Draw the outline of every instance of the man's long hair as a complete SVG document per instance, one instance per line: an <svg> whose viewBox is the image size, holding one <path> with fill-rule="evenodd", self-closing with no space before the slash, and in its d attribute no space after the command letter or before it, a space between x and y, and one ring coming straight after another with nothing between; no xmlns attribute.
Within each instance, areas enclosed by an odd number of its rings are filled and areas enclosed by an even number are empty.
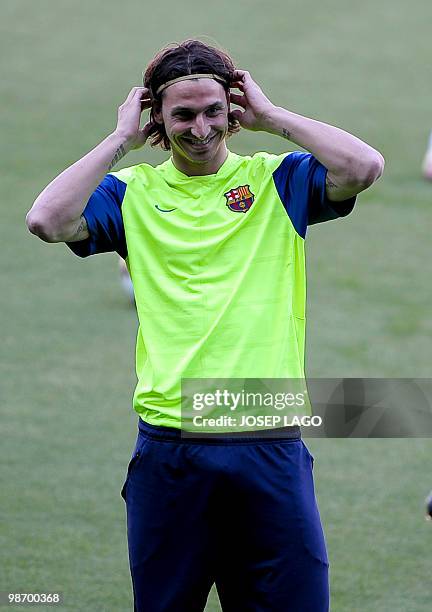
<svg viewBox="0 0 432 612"><path fill-rule="evenodd" d="M170 45L159 51L149 64L144 75L144 87L148 88L152 99L152 107L150 113L150 119L151 125L149 131L150 145L155 146L159 145L165 150L170 150L171 146L163 124L157 123L154 118L154 108L162 104L162 92L156 93L159 87L170 80L187 75L204 73L219 75L227 85L220 83L228 93L235 68L233 61L228 54L221 50L194 39L190 39L178 44ZM241 124L228 112L228 135L238 132Z"/></svg>

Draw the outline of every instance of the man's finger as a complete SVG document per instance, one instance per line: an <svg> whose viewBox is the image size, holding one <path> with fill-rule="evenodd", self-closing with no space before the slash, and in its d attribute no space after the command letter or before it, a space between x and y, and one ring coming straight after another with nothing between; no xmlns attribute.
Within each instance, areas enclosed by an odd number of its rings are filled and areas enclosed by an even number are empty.
<svg viewBox="0 0 432 612"><path fill-rule="evenodd" d="M137 87L133 87L130 91L125 101L125 103L127 103L132 99L135 94L137 89L138 89Z"/></svg>
<svg viewBox="0 0 432 612"><path fill-rule="evenodd" d="M150 98L144 97L145 98L141 98L141 110L144 110L150 108L152 105L152 101Z"/></svg>
<svg viewBox="0 0 432 612"><path fill-rule="evenodd" d="M250 74L246 71L242 70L235 70L233 73L234 80L238 80L242 81Z"/></svg>
<svg viewBox="0 0 432 612"><path fill-rule="evenodd" d="M230 93L230 100L231 102L240 106L244 108L246 108L247 102L246 104L245 96L232 93Z"/></svg>
<svg viewBox="0 0 432 612"><path fill-rule="evenodd" d="M242 117L244 114L244 112L238 109L236 109L232 111L232 117L240 122L240 125L242 122Z"/></svg>
<svg viewBox="0 0 432 612"><path fill-rule="evenodd" d="M147 138L149 134L150 129L153 124L153 122L149 121L147 122L146 122L142 129L140 131L143 137Z"/></svg>
<svg viewBox="0 0 432 612"><path fill-rule="evenodd" d="M243 82L235 81L237 82L232 82L230 85L231 88L242 90L243 92L245 87Z"/></svg>
<svg viewBox="0 0 432 612"><path fill-rule="evenodd" d="M147 92L148 92L148 89L143 87L133 87L130 91L125 101L125 103L126 103L130 102L133 98L139 94L141 96Z"/></svg>

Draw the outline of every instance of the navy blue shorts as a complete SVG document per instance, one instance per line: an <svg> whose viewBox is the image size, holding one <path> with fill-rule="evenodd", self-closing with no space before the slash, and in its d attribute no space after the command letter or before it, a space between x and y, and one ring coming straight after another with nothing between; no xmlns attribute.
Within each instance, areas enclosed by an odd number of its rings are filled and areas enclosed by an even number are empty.
<svg viewBox="0 0 432 612"><path fill-rule="evenodd" d="M126 502L129 555L134 597L134 610L138 612L203 612L209 592L215 582L223 612L327 612L329 607L328 562L325 543L315 496L312 473L313 459L300 437L271 439L250 437L195 439L181 438L178 430L150 426L140 419L139 433L122 492Z"/></svg>

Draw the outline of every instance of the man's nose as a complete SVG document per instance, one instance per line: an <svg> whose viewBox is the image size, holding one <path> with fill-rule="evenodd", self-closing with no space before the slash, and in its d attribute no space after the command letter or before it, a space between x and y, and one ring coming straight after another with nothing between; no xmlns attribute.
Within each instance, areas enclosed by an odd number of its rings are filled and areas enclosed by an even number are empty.
<svg viewBox="0 0 432 612"><path fill-rule="evenodd" d="M203 115L197 115L191 131L194 137L203 140L209 135L211 129L206 119Z"/></svg>

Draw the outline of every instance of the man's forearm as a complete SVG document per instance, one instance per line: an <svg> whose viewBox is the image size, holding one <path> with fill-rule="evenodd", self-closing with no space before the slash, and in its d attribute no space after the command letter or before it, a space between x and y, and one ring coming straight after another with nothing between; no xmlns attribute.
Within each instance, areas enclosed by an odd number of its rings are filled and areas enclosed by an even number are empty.
<svg viewBox="0 0 432 612"><path fill-rule="evenodd" d="M301 116L279 107L274 107L267 116L265 122L265 131L282 136L312 153L327 169L332 176L344 183L355 183L362 184L372 183L380 174L384 161L380 153L358 138L336 127L311 119Z"/></svg>
<svg viewBox="0 0 432 612"><path fill-rule="evenodd" d="M42 238L54 241L61 240L70 227L79 220L89 198L103 178L121 158L125 156L129 149L126 139L114 131L90 152L60 174L43 190L34 203L26 218L26 222L31 232L37 234Z"/></svg>
<svg viewBox="0 0 432 612"><path fill-rule="evenodd" d="M84 239L87 232L85 220L80 218L91 195L107 173L132 148L139 148L145 144L151 124L147 122L144 127L140 128L141 112L151 107L151 99L148 89L141 87L133 87L125 101L118 109L117 128L90 152L55 178L38 197L26 218L27 226L32 233L49 242L68 240L71 235L73 239Z"/></svg>

